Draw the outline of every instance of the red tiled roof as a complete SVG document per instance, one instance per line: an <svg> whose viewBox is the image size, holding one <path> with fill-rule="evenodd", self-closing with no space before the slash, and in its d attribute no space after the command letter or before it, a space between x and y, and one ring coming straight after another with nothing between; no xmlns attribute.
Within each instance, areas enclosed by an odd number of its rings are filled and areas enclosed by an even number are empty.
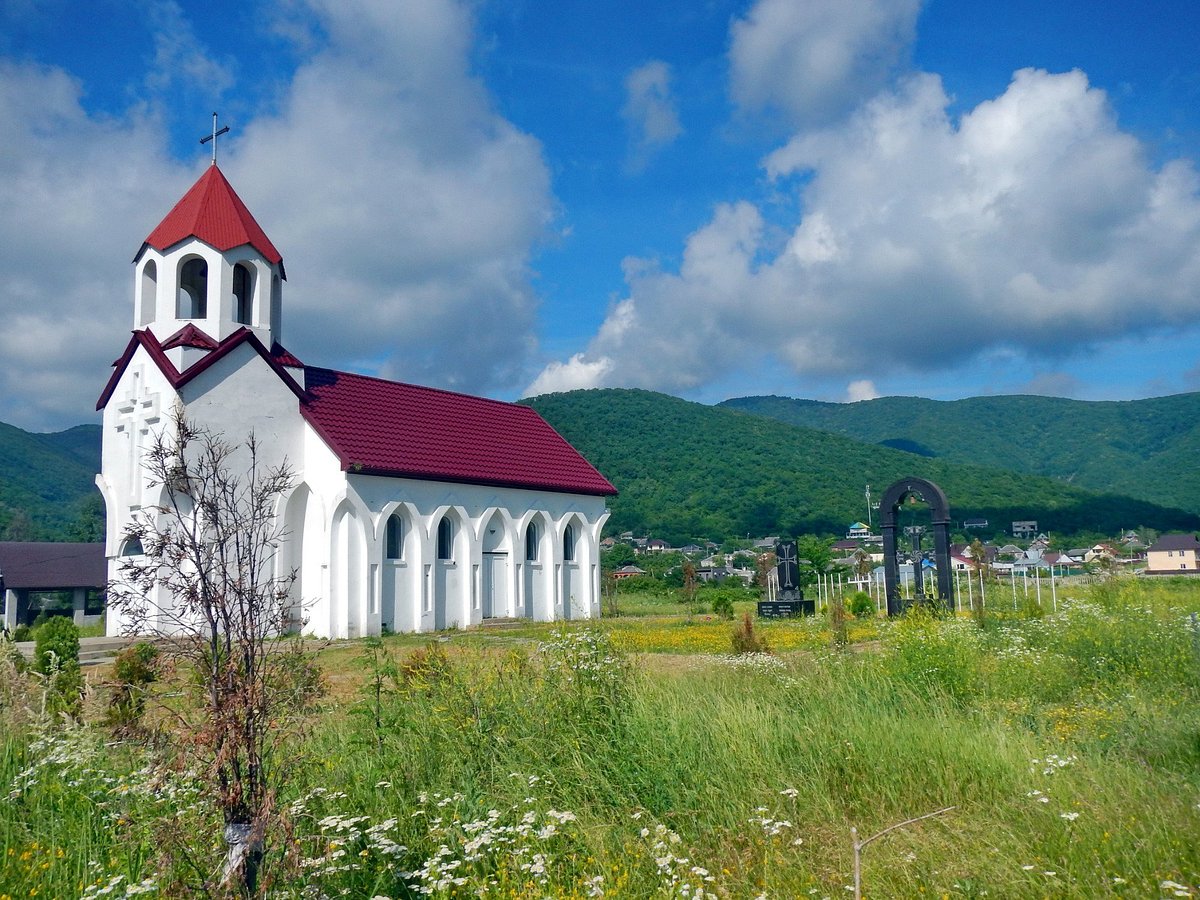
<svg viewBox="0 0 1200 900"><path fill-rule="evenodd" d="M272 264L282 264L282 257L216 165L211 165L145 240L144 244L162 252L191 236L197 238L223 252L248 243Z"/></svg>
<svg viewBox="0 0 1200 900"><path fill-rule="evenodd" d="M344 469L368 474L519 487L603 496L616 494L615 488L530 407L319 368L305 368L308 398L300 405L302 413L340 458Z"/></svg>
<svg viewBox="0 0 1200 900"><path fill-rule="evenodd" d="M282 366L302 368L304 364L289 351L284 348L276 341L272 346L270 351L272 358Z"/></svg>
<svg viewBox="0 0 1200 900"><path fill-rule="evenodd" d="M177 347L189 347L210 350L216 349L218 345L216 341L199 329L193 324L189 323L167 339L161 346L164 351Z"/></svg>
<svg viewBox="0 0 1200 900"><path fill-rule="evenodd" d="M139 347L143 348L176 390L216 363L243 343L247 344L264 359L290 389L300 398L304 393L274 355L268 352L262 343L248 328L242 327L230 335L210 352L180 373L164 352L163 347L149 329L135 330L122 356L113 363L114 370L97 403L96 409L101 410L107 405L123 373ZM182 331L171 338L178 337Z"/></svg>
<svg viewBox="0 0 1200 900"><path fill-rule="evenodd" d="M135 331L98 401L97 409L105 408L138 347L142 347L176 390L244 343L261 355L299 399L301 412L340 459L343 469L367 474L518 487L603 496L617 494L615 488L530 407L314 367L305 367L306 390L302 390L282 366L295 357L277 344L270 353L250 331L242 327L182 373L176 369L150 330Z"/></svg>

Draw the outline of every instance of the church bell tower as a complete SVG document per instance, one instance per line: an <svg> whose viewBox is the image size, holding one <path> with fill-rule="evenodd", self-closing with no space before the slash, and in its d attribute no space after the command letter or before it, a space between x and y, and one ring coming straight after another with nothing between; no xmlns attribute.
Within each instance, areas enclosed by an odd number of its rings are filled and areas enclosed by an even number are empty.
<svg viewBox="0 0 1200 900"><path fill-rule="evenodd" d="M268 349L280 341L282 282L286 279L282 257L213 160L212 164L150 234L135 257L134 328L151 330L178 370L182 371L241 328L250 329Z"/></svg>

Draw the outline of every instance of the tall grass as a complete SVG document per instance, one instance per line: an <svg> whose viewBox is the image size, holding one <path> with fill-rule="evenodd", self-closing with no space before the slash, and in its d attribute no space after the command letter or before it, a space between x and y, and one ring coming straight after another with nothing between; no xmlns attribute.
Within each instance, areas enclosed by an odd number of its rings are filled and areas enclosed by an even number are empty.
<svg viewBox="0 0 1200 900"><path fill-rule="evenodd" d="M866 896L1117 897L1168 896L1200 885L1200 665L1186 615L1200 605L1196 586L1120 584L1062 603L1059 615L990 618L987 627L919 616L873 626L879 645L858 653L829 652L828 634L804 650L772 656L664 656L634 664L616 648L625 633L583 628L543 629L540 642L493 651L477 646L399 651L408 641L384 641L382 650L346 665L372 688L358 701L329 708L296 756L290 795L279 800L291 831L271 859L278 896L467 896L479 891L492 897L845 896L854 864L849 827L868 835L900 820L952 805L954 812L889 834L864 855ZM210 812L184 772L159 783L142 749L106 746L99 732L82 728L60 749L63 732L50 727L52 747L37 744L36 731L12 730L0 739L0 791L15 792L0 821L0 896L73 896L122 876L116 894L156 872L161 890L217 865ZM168 810L183 818L187 829L156 824ZM819 635L815 621L796 628Z"/></svg>

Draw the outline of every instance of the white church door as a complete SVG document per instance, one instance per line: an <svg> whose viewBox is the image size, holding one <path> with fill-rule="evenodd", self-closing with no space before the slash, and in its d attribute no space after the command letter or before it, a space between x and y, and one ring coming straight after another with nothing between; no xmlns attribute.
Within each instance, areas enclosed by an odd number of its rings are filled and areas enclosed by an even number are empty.
<svg viewBox="0 0 1200 900"><path fill-rule="evenodd" d="M508 565L509 561L507 553L485 552L483 556L482 591L482 615L484 619L507 616L509 607L508 594L509 570Z"/></svg>

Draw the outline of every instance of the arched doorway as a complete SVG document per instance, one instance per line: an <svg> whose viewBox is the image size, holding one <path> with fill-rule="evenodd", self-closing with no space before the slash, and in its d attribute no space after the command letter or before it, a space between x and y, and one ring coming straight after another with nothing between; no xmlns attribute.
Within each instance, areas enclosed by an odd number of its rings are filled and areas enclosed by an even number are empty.
<svg viewBox="0 0 1200 900"><path fill-rule="evenodd" d="M511 581L511 555L509 551L509 530L502 514L498 509L489 519L482 532L481 614L483 619L506 617L512 615Z"/></svg>
<svg viewBox="0 0 1200 900"><path fill-rule="evenodd" d="M952 575L951 577L949 530L950 521L948 500L940 487L926 479L911 477L897 481L886 490L881 500L884 564L888 616L895 616L903 611L903 602L900 594L899 579L897 528L897 513L901 505L911 497L919 499L928 505L931 517L930 525L934 538L938 598L949 607L953 608ZM914 562L914 596L921 592L921 560L919 552Z"/></svg>
<svg viewBox="0 0 1200 900"><path fill-rule="evenodd" d="M413 586L411 573L420 569L416 562L420 542L414 537L413 520L409 509L401 504L390 510L382 525L382 567L380 614L380 629L389 632L420 630L420 611Z"/></svg>

